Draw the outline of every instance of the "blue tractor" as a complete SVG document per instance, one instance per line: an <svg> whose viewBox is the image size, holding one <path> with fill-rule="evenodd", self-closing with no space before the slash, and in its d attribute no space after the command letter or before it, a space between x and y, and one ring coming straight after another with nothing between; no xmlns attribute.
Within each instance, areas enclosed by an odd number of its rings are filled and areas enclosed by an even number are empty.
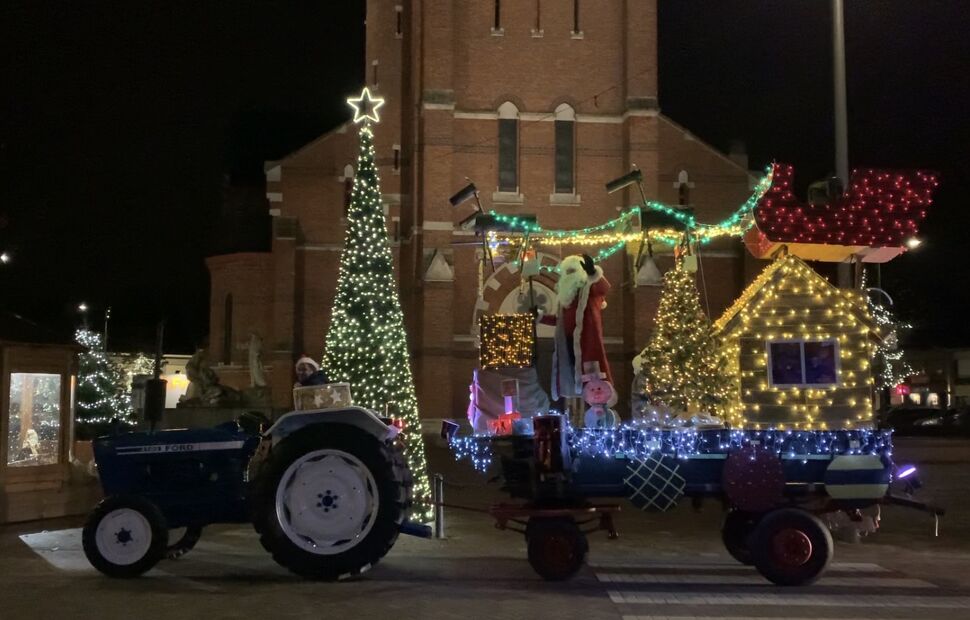
<svg viewBox="0 0 970 620"><path fill-rule="evenodd" d="M412 481L398 437L399 427L360 406L339 409L295 411L283 415L267 429L268 421L251 417L212 428L130 433L100 438L93 445L105 497L90 516L83 530L83 550L93 566L106 575L122 578L140 576L166 557L177 557L192 548L205 526L218 523L253 523L264 548L284 567L306 578L334 580L359 574L378 562L392 547L401 531L430 537L430 529L405 521L412 501ZM169 532L184 529L184 535L170 543Z"/></svg>

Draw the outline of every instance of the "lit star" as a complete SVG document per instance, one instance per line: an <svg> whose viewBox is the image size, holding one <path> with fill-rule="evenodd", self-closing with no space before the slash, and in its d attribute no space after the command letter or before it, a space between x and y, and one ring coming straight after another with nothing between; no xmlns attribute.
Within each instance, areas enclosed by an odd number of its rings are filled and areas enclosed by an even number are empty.
<svg viewBox="0 0 970 620"><path fill-rule="evenodd" d="M378 109L384 105L384 99L379 97L376 98L372 96L368 88L365 86L360 96L356 98L348 98L347 103L354 108L354 123L366 122L368 121L379 122Z"/></svg>

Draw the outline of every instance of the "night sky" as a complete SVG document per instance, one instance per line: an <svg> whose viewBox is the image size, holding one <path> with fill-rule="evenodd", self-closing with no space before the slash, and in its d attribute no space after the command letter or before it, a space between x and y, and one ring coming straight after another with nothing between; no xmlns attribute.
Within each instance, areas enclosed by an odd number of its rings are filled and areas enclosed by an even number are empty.
<svg viewBox="0 0 970 620"><path fill-rule="evenodd" d="M76 303L86 301L97 324L106 305L112 305L111 348L150 347L157 319L167 317L167 351L185 351L207 333L208 279L203 260L211 247L224 177L239 185L260 183L262 160L280 158L346 118L345 98L362 84L364 2L55 2L7 0L0 11L0 244L14 258L0 269L0 306L55 327L68 328L78 322ZM910 342L920 345L969 345L970 249L965 238L970 218L970 15L966 0L845 0L851 166L924 167L941 172L941 189L923 229L924 246L883 267L883 286L896 298L898 313L918 324ZM801 188L833 170L830 12L827 0L660 0L660 99L663 112L719 149L737 138L747 143L753 168L775 159L794 164Z"/></svg>

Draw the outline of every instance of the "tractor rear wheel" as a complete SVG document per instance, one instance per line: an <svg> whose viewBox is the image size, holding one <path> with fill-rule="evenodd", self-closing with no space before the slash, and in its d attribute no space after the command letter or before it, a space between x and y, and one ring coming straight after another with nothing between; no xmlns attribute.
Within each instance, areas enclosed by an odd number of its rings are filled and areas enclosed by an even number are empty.
<svg viewBox="0 0 970 620"><path fill-rule="evenodd" d="M407 467L400 467L403 460L394 447L355 427L333 424L302 431L283 440L268 457L259 488L255 519L261 526L261 542L277 562L291 571L306 578L332 580L357 576L378 562L394 544L411 502L411 488Z"/></svg>

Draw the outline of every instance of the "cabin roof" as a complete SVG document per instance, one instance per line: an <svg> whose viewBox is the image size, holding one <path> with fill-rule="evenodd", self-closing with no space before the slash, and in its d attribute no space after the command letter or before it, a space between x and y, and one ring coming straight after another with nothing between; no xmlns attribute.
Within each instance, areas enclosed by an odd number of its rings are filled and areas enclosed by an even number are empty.
<svg viewBox="0 0 970 620"><path fill-rule="evenodd" d="M759 301L768 286L782 281L788 278L801 278L819 287L827 288L849 302L854 317L875 332L875 324L869 312L866 300L860 292L849 289L840 289L834 286L802 260L794 255L788 255L774 261L748 286L728 309L715 321L714 326L716 332L723 335L732 332L738 325L738 317L744 308Z"/></svg>

